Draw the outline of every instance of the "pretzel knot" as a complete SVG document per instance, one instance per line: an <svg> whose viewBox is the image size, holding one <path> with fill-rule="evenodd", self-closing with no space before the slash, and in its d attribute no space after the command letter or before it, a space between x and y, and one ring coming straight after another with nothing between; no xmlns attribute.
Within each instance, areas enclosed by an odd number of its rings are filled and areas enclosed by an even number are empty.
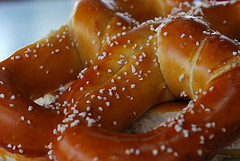
<svg viewBox="0 0 240 161"><path fill-rule="evenodd" d="M201 3L174 1L141 1L142 3L117 0L108 2L96 0L83 0L77 2L69 21L58 30L52 32L44 38L17 51L11 56L0 64L0 128L4 129L0 134L1 153L22 160L43 160L54 159L58 161L63 160L157 160L176 161L209 160L224 147L235 140L240 136L239 125L240 119L237 114L240 110L238 100L240 93L239 81L240 73L239 61L240 47L238 42L231 39L240 38L236 25L240 24L238 16L240 2ZM181 113L173 119L161 124L153 131L141 134L125 134L119 133L151 107L160 103L177 100L176 99L191 100ZM44 107L36 104L34 100L68 83L68 88L58 94L52 103ZM157 18L144 22L156 16L166 15L177 6L167 18ZM140 6L144 4L146 8Z"/></svg>

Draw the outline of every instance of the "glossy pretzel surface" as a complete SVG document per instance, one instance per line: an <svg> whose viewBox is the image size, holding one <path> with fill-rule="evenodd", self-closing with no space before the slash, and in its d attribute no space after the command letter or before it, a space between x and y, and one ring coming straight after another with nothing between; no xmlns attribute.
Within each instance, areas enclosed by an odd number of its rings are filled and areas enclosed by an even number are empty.
<svg viewBox="0 0 240 161"><path fill-rule="evenodd" d="M204 3L200 6L194 6L195 2L165 1L144 1L140 3L133 1L116 1L108 2L97 0L82 0L78 1L69 22L56 31L42 39L19 50L6 60L1 63L0 85L1 107L0 128L5 130L0 135L0 142L3 148L13 153L20 153L15 157L25 156L30 158L41 157L48 153L50 159L63 160L125 160L153 160L157 158L165 160L209 160L222 148L237 138L239 118L234 114L238 112L239 80L239 44L222 35L222 33L231 38L238 38L239 33L235 28L230 30L234 25L239 24L238 15L239 2ZM181 97L191 99L195 102L189 105L178 118L161 126L157 129L149 133L136 135L129 135L113 133L108 131L120 132L149 108L157 104ZM57 96L56 100L44 108L31 101L75 79L78 73L78 77L66 91ZM172 7L176 7L180 3L180 9L175 9L170 18L159 18L139 24L144 21L160 15L164 16L169 13ZM230 121L226 122L219 118L226 113L230 114L226 117ZM155 7L156 3L163 8L161 12ZM219 19L213 18L217 14L222 15ZM137 6L145 4L146 9ZM140 13L148 13L143 18ZM232 17L222 13L231 13ZM183 144L187 145L185 149L181 148ZM220 142L223 137L229 138ZM182 10L188 12L183 14ZM222 21L224 25L219 25Z"/></svg>

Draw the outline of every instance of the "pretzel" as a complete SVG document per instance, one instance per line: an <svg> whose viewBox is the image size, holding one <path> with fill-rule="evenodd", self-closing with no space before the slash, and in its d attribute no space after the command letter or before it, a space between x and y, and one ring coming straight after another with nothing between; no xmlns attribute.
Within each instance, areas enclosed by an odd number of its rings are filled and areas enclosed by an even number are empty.
<svg viewBox="0 0 240 161"><path fill-rule="evenodd" d="M57 30L51 32L45 37L16 51L13 55L0 64L0 79L1 119L0 128L5 130L0 134L1 146L9 152L3 152L10 156L10 153L17 153L25 155L13 155L14 158L25 160L30 157L40 157L46 155L47 151L46 146L54 139L53 131L62 120L65 107L65 103L71 100L75 97L81 98L85 93L80 94L76 91L72 95L70 90L67 91L54 102L45 108L44 108L32 102L37 98L75 79L77 75L84 67L89 67L88 74L91 70L95 70L96 66L104 68L98 71L100 71L112 65L113 68L111 72L105 72L105 77L96 76L98 80L93 83L95 79L91 74L84 78L86 79L90 78L92 81L86 93L96 88L113 76L124 64L113 65L108 60L117 59L116 51L124 51L127 58L119 60L127 60L128 56L137 51L133 49L135 45L141 46L147 42L149 36L155 31L150 31L147 27L143 27L130 32L125 33L146 19L151 19L156 12L150 13L143 19L137 14L133 14L145 11L133 6L130 12L136 20L132 18L127 14L123 14L119 11L126 12L129 4L134 5L138 5L137 1L133 2L116 1L117 5L95 0L83 0L77 2L74 10L68 22ZM111 48L108 38L113 36L120 32L122 38L126 33L129 38L120 43L128 47L117 45ZM105 52L113 52L115 57L111 57L102 61L101 58ZM126 126L140 114L135 115L129 120L122 123L122 128ZM164 8L169 11L174 5L168 7L164 2ZM149 1L142 1L146 4L153 6ZM112 43L122 39L118 38L110 41ZM142 34L138 31L148 31ZM138 35L140 40L135 40ZM90 66L94 61L95 65ZM82 83L79 80L77 84ZM59 103L63 103L60 107Z"/></svg>
<svg viewBox="0 0 240 161"><path fill-rule="evenodd" d="M158 34L159 56L161 71L168 86L173 93L178 96L184 91L188 97L195 101L190 103L183 113L174 120L162 125L154 131L144 134L130 135L122 134L106 131L101 128L93 127L89 127L81 125L66 129L63 133L61 140L54 143L54 154L57 160L71 160L74 158L77 160L178 160L209 160L220 150L239 136L239 117L235 114L239 112L238 97L240 93L239 88L239 64L238 60L239 44L218 33L212 31L207 24L195 17L187 16L179 16L167 20L162 24ZM145 95L152 95L150 91ZM152 56L149 53L146 58ZM130 60L128 64L134 64ZM221 118L229 120L227 122ZM230 115L225 116L226 112ZM138 92L139 96L142 93Z"/></svg>
<svg viewBox="0 0 240 161"><path fill-rule="evenodd" d="M194 7L187 13L194 16L198 16L202 17L205 21L209 23L210 27L211 28L216 31L218 31L230 38L233 39L240 39L239 30L235 27L240 25L239 14L239 7L240 9L239 1L221 1L223 2L209 3L204 3L200 6L196 7Z"/></svg>
<svg viewBox="0 0 240 161"><path fill-rule="evenodd" d="M55 155L58 160L71 160L74 158L80 160L151 160L157 159L168 160L209 160L222 148L239 136L237 125L240 120L235 116L227 116L230 121L226 123L219 119L218 117L225 114L225 111L231 107L231 114L238 113L237 97L239 93L237 80L239 75L238 58L239 45L235 42L221 35L211 31L209 27L199 19L190 16L173 18L164 22L161 27L159 42L159 52L161 71L167 84L171 90L177 97L183 93L196 102L185 109L183 115L179 115L176 120L163 125L156 130L145 134L131 136L122 134L113 133L94 127L89 128L81 125L67 129L62 135L63 139L54 144ZM220 48L224 55L214 61L217 56L216 48ZM127 62L126 66L130 66L136 62L134 60ZM225 89L226 83L230 86L234 86L232 90ZM226 102L222 103L218 98L225 98ZM219 141L222 137L227 138L227 141ZM188 145L185 149L180 145ZM211 58L205 53L210 52ZM151 95L152 91L144 94ZM190 43L189 47L185 45ZM213 63L209 63L212 59Z"/></svg>
<svg viewBox="0 0 240 161"><path fill-rule="evenodd" d="M101 1L97 1L84 0L78 2L68 23L64 25L58 30L51 33L45 38L38 41L17 51L14 55L1 63L1 98L5 100L1 102L3 120L0 125L5 129L4 133L0 134L0 138L3 147L7 147L7 150L13 153L22 153L27 157L35 157L44 156L46 152L45 146L55 139L53 133L59 132L64 134L56 138L60 143L54 146L57 147L65 138L65 134L68 130L87 125L90 126L95 125L111 131L121 131L150 107L160 102L164 102L175 98L164 82L158 62L158 57L156 54L158 36L156 34L155 27L161 24L161 20L148 22L134 28L140 22L145 20L140 17L136 16L136 20L126 15L119 13L119 11L127 11L124 7L124 1L116 1L117 7L113 4L107 4ZM83 67L89 67L78 75L79 79L61 95L46 109L34 104L33 100L64 84L73 80ZM134 60L134 56L145 60L143 62ZM133 90L126 90L125 82L131 83L128 88ZM123 98L119 94L125 91L127 97ZM48 63L50 57L54 57L54 62ZM39 58L30 62L27 58ZM12 122L6 120L6 115L10 118ZM116 60L116 64L111 63L110 60ZM36 52L49 54L38 55ZM147 4L151 4L150 1L143 1ZM74 114L78 114L77 118L73 118ZM109 98L113 93L115 98ZM116 38L113 35L120 33ZM102 90L111 88L111 91ZM109 37L114 37L110 42ZM69 59L69 64L64 63ZM88 16L82 16L88 12ZM49 151L50 157L53 151ZM155 15L150 14L148 18ZM136 65L141 62L141 66ZM56 69L56 65L61 67ZM145 99L144 104L141 99ZM151 92L151 95L145 95ZM55 150L56 156L59 157ZM116 52L122 51L123 53Z"/></svg>

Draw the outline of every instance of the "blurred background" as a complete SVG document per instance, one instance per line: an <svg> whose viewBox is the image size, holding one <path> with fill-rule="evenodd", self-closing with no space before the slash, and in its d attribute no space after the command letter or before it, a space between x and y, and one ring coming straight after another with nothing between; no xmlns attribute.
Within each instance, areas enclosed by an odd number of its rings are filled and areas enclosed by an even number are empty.
<svg viewBox="0 0 240 161"><path fill-rule="evenodd" d="M0 61L4 60L18 49L42 37L47 34L49 30L58 28L67 21L70 15L74 5L75 0L14 0L0 0Z"/></svg>

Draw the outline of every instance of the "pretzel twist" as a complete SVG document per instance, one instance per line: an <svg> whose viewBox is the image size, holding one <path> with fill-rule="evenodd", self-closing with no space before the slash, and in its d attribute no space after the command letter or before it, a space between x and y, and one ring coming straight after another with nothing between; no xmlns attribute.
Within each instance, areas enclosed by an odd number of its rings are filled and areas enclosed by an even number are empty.
<svg viewBox="0 0 240 161"><path fill-rule="evenodd" d="M141 1L148 6L146 10L139 7L129 9L129 4L140 5L137 1L128 2L117 0L113 4L97 0L83 0L78 2L68 23L44 38L19 50L1 64L0 76L1 106L0 128L5 130L0 136L0 144L12 153L22 153L27 157L40 157L46 155L47 151L46 146L55 139L54 146L54 154L57 160L89 160L94 159L109 160L114 159L123 160L127 159L134 160L153 159L161 156L164 160L209 159L221 148L237 137L239 127L233 126L239 122L238 118L231 117L228 123L221 122L215 113L220 116L232 106L230 113L234 114L237 110L238 82L238 58L235 54L239 48L238 44L220 35L211 33L209 26L190 15L199 16L198 7L189 11L190 18L182 16L164 21L160 20L148 22L136 27L139 23L156 16L165 15L182 1ZM95 127L90 128L86 126L98 126L111 131L121 131L139 116L152 106L162 102L172 100L179 96L183 91L193 100L197 100L194 104L185 110L184 114L179 116L186 119L181 125L171 122L150 133L130 136L103 131ZM33 100L75 79L76 75L85 67L88 67L80 73L77 80L46 109L34 103ZM236 29L230 33L227 29L232 25L240 22L235 18L225 29L218 26L219 22L212 18L214 7L203 6L204 17L214 29L221 31L233 38L238 38ZM205 130L204 124L213 123L214 121L218 128L208 129L202 136L212 138L203 145L198 142L190 144L191 140L198 140L201 134L190 131L193 123ZM239 3L226 3L230 6L222 8L237 16ZM214 50L224 45L221 52L226 51L226 54L219 57ZM230 135L230 131L234 133L232 137L223 142L217 142L221 137ZM159 145L166 147L171 154L160 152ZM179 145L186 141L187 150L183 151ZM105 145L110 150L105 154L101 149ZM231 84L232 90L228 92L224 87ZM211 50L212 58L203 53ZM195 45L192 48L185 46L187 42ZM181 128L180 135L176 135L177 127ZM220 98L226 98L224 103L218 103ZM212 89L214 87L213 91L205 93L200 91ZM120 13L127 11L134 17ZM159 35L155 29L161 24ZM161 13L153 2L162 8ZM186 37L187 33L191 35L192 39ZM213 57L218 58L210 63ZM89 152L88 146L94 150ZM49 153L51 159L52 155L52 149ZM142 18L141 13L147 13ZM178 76L180 69L182 75ZM49 63L49 58L54 60ZM219 144L219 149L214 146ZM59 133L56 139L55 133ZM227 63L222 66L223 61ZM206 98L211 96L211 100ZM200 120L205 116L205 120ZM179 39L184 34L183 38Z"/></svg>
<svg viewBox="0 0 240 161"><path fill-rule="evenodd" d="M161 69L164 79L170 89L176 96L180 96L183 92L196 103L191 104L185 109L183 114L179 115L175 120L161 126L156 130L145 134L133 135L127 135L108 132L94 127L91 128L81 125L67 129L62 135L62 139L54 143L54 154L58 160L70 160L74 159L83 160L151 160L159 159L164 160L209 160L220 150L239 136L238 117L233 114L239 112L238 107L237 98L239 94L239 85L238 81L239 71L239 62L238 60L239 44L217 33L210 30L209 26L199 19L191 16L181 16L167 20L162 24L158 37L153 39L150 44L158 40L158 50ZM142 63L147 62L148 60L154 60L154 53L146 47L148 52L146 58ZM221 118L225 115L226 111L232 114L227 117L228 122L224 122ZM133 59L126 64L126 68L132 66L137 62ZM144 95L157 96L150 90L148 94L144 88ZM147 68L141 64L135 71ZM141 56L141 52L134 55L137 57ZM137 95L141 95L139 88ZM227 137L226 141L220 139ZM141 85L145 86L147 85L141 82ZM150 66L148 69L155 69ZM118 84L118 88L123 86ZM187 146L182 149L182 145ZM225 87L233 87L230 89ZM105 84L110 85L110 82Z"/></svg>
<svg viewBox="0 0 240 161"><path fill-rule="evenodd" d="M175 120L162 125L158 129L144 134L130 135L114 133L95 127L88 127L80 125L66 130L63 134L63 139L54 144L54 150L57 160L73 160L73 158L80 160L153 160L159 159L168 161L171 160L209 160L221 149L239 136L239 117L234 114L239 112L238 97L240 93L238 80L240 75L239 70L239 56L234 54L239 52L239 44L219 34L211 32L210 28L199 19L189 16L168 19L162 26L159 33L159 56L161 68L164 78L171 91L178 95L183 91L195 102L191 104L184 110L183 114L179 115ZM144 94L151 95L151 92ZM221 118L229 120L227 122ZM226 137L226 141L221 139ZM225 116L226 112L230 115ZM185 36L181 36L184 32ZM184 77L181 76L183 72Z"/></svg>
<svg viewBox="0 0 240 161"><path fill-rule="evenodd" d="M116 1L116 3L111 4L97 0L83 0L77 2L74 10L68 22L59 29L55 31L51 31L46 37L39 40L18 50L10 57L1 63L0 73L1 119L0 128L5 130L0 134L1 146L9 152L23 154L27 157L37 157L46 155L48 149L44 148L54 139L53 131L62 120L65 107L65 102L71 101L73 97L80 99L89 91L93 90L113 76L124 64L114 64L109 61L117 58L121 53L116 54L116 51L122 51L126 58L120 58L123 62L130 55L137 51L133 49L135 44L127 41L132 41L141 46L147 41L148 37L152 32L147 27L137 30L144 31L148 31L148 34L143 35L138 32L131 31L128 35L129 40L125 40L120 44L127 44L128 47L117 45L113 47L109 42L113 43L118 41L114 40L109 41L110 37L126 32L138 24L146 19L150 19L155 16L156 11L147 14L144 19L134 13L142 12L146 13L149 11L136 7L130 10L136 20L121 12L126 12L130 2L133 5L138 5L137 1L133 2ZM78 73L85 67L89 67L93 62L100 67L102 72L108 67L112 66L111 70L106 77L98 77L87 74L86 79L93 80L87 89L84 93L79 94L79 88L73 95L69 90L58 99L47 107L47 109L35 104L33 100L75 79ZM107 52L113 52L115 57L111 57L102 61L100 59ZM173 6L163 3L165 7L168 11ZM124 127L138 116L135 116L126 122ZM149 6L154 6L148 1L142 1ZM22 158L20 154L12 157ZM138 36L142 37L138 40L134 39ZM96 67L92 66L88 73ZM81 84L80 79L77 84ZM120 35L124 38L124 34ZM23 160L28 159L23 157ZM120 25L115 24L120 23Z"/></svg>

